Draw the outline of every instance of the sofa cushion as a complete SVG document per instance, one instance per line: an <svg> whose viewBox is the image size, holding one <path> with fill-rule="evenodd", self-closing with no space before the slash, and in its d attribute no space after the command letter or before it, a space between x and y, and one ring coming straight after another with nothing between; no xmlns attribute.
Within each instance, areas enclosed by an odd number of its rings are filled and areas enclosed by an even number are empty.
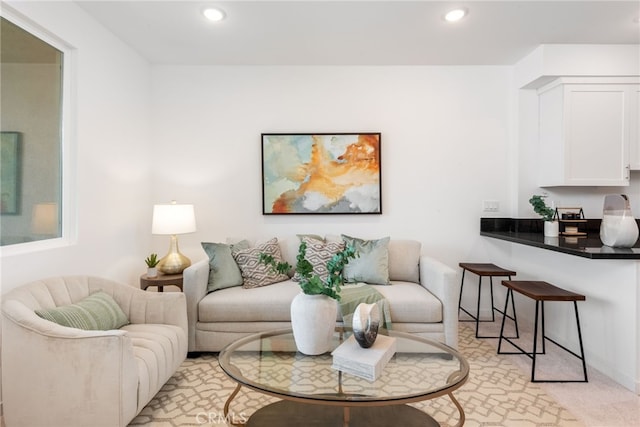
<svg viewBox="0 0 640 427"><path fill-rule="evenodd" d="M391 239L388 246L389 258L389 279L392 281L404 281L420 283L419 270L419 266L421 251L421 242L414 240L401 240Z"/></svg>
<svg viewBox="0 0 640 427"><path fill-rule="evenodd" d="M243 288L247 289L265 286L290 279L288 275L279 273L270 266L260 262L260 253L271 255L276 263L282 262L282 258L280 248L278 244L277 238L272 238L266 242L258 244L254 247L246 249L232 249L232 254L240 269L243 279Z"/></svg>
<svg viewBox="0 0 640 427"><path fill-rule="evenodd" d="M240 250L249 248L249 242L244 240L235 244L231 244L203 242L201 244L209 259L209 277L208 281L207 292L211 292L216 290L234 286L239 286L243 284L243 278L240 269L237 264L232 255L232 249Z"/></svg>
<svg viewBox="0 0 640 427"><path fill-rule="evenodd" d="M74 304L67 305L46 309L39 309L34 312L41 318L54 322L63 326L87 330L108 330L117 329L129 323L127 317L123 311L113 298L104 292L99 291L89 296Z"/></svg>
<svg viewBox="0 0 640 427"><path fill-rule="evenodd" d="M344 235L341 236L347 246L352 245L356 250L356 259L350 259L348 264L344 266L343 275L346 282L365 282L369 284L385 285L389 285L389 254L388 247L390 238L388 237L376 240L365 240Z"/></svg>
<svg viewBox="0 0 640 427"><path fill-rule="evenodd" d="M198 304L198 322L230 322L275 321L290 321L290 305L294 297L301 292L299 285L291 280L287 280L265 287L246 289L239 287L223 289L207 295Z"/></svg>
<svg viewBox="0 0 640 427"><path fill-rule="evenodd" d="M162 324L130 324L122 328L131 339L139 377L138 394L138 410L147 404L178 368L184 359L184 351L187 347L187 338L184 330L178 326Z"/></svg>
<svg viewBox="0 0 640 427"><path fill-rule="evenodd" d="M310 262L313 268L312 275L318 275L323 282L328 278L328 271L327 264L336 254L345 248L344 242L325 242L316 238L306 236L302 236L301 241L307 245L305 255L305 259ZM301 279L300 275L296 272L293 278L294 281L298 281Z"/></svg>
<svg viewBox="0 0 640 427"><path fill-rule="evenodd" d="M442 313L443 309L441 301L419 284L409 282L393 281L390 286L380 286L375 288L389 301L392 323L438 323L443 321Z"/></svg>
<svg viewBox="0 0 640 427"><path fill-rule="evenodd" d="M214 322L228 323L233 322L290 322L290 303L300 291L299 285L295 281L289 280L265 287L246 289L239 287L223 289L209 294L202 299L198 306L198 321L203 323ZM442 322L442 306L441 301L419 284L409 282L393 281L390 286L379 286L375 288L389 301L392 323L437 323ZM338 309L337 321L341 321L341 315Z"/></svg>

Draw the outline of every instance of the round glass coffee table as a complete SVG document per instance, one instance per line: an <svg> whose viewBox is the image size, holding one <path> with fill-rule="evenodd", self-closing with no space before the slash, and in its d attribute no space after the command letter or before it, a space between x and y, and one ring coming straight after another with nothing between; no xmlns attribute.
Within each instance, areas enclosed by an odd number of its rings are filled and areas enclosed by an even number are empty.
<svg viewBox="0 0 640 427"><path fill-rule="evenodd" d="M278 330L247 336L227 346L219 355L219 363L223 371L238 384L224 405L224 415L228 420L230 404L243 386L283 400L258 409L246 422L247 426L382 426L400 425L404 427L419 426L438 426L437 421L426 413L406 404L448 395L459 412L458 426L464 425L465 416L463 409L452 393L468 380L469 364L462 355L450 347L436 341L398 332L380 330L381 334L396 337L396 352L375 381L370 381L332 368L332 357L330 353L317 356L308 356L297 351L291 330ZM351 334L350 330L337 327L334 338L334 349Z"/></svg>

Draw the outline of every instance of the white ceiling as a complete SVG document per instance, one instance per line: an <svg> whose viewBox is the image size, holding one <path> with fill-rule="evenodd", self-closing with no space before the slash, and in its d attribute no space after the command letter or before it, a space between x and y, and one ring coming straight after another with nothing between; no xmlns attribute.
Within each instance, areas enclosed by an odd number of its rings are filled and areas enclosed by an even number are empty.
<svg viewBox="0 0 640 427"><path fill-rule="evenodd" d="M154 64L225 65L512 65L541 44L640 44L640 4L638 0L624 1L360 1L204 1L76 1L82 8ZM465 6L470 14L456 25L444 21L441 16L454 6ZM225 10L227 18L219 23L207 22L200 12L208 4Z"/></svg>

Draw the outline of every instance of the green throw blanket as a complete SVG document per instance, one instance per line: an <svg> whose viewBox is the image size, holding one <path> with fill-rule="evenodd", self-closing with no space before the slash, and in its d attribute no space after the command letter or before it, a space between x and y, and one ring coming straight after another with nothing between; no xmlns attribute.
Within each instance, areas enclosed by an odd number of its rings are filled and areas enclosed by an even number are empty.
<svg viewBox="0 0 640 427"><path fill-rule="evenodd" d="M391 329L391 318L388 300L372 286L364 283L358 283L356 284L343 286L340 293L341 299L339 303L341 313L344 325L350 327L352 326L353 314L357 306L361 303L368 303L366 304L376 303L380 314L381 325L387 329Z"/></svg>

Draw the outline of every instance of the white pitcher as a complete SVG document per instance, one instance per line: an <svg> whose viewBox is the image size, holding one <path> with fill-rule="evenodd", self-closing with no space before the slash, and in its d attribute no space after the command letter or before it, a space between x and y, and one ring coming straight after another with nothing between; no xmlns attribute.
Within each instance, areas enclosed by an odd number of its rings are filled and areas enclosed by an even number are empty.
<svg viewBox="0 0 640 427"><path fill-rule="evenodd" d="M600 237L603 244L610 247L629 248L634 246L638 239L639 232L637 223L631 212L628 197L625 195L605 195L603 214L600 230Z"/></svg>

